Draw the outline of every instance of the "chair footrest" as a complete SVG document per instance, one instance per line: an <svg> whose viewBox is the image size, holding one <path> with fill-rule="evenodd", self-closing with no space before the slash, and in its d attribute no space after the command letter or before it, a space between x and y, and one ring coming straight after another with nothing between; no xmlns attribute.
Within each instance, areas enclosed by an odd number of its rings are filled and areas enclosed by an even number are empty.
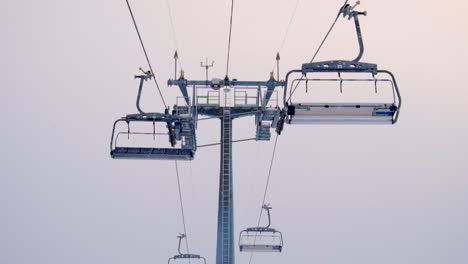
<svg viewBox="0 0 468 264"><path fill-rule="evenodd" d="M182 149L160 148L136 148L118 147L111 151L112 158L117 159L143 159L166 160L192 160L194 157L194 151L189 149Z"/></svg>
<svg viewBox="0 0 468 264"><path fill-rule="evenodd" d="M276 245L268 245L257 244L253 245L241 245L240 247L240 251L243 252L281 252L282 250L282 246Z"/></svg>
<svg viewBox="0 0 468 264"><path fill-rule="evenodd" d="M394 121L394 116L397 109L393 104L315 104L297 104L289 106L288 113L290 117L289 122L291 124L392 124Z"/></svg>

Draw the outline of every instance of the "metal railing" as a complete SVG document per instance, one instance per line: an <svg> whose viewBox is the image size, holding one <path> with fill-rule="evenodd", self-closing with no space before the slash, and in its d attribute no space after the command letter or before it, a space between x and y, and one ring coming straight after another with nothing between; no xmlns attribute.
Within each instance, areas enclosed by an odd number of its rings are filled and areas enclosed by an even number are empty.
<svg viewBox="0 0 468 264"><path fill-rule="evenodd" d="M258 106L259 104L259 90L258 88L250 87L244 87L238 88L236 87L234 91L234 105L237 106Z"/></svg>
<svg viewBox="0 0 468 264"><path fill-rule="evenodd" d="M196 99L198 105L205 106L203 105L212 106L219 106L220 104L220 91L218 90L214 90L212 91L207 91L206 95L197 95Z"/></svg>

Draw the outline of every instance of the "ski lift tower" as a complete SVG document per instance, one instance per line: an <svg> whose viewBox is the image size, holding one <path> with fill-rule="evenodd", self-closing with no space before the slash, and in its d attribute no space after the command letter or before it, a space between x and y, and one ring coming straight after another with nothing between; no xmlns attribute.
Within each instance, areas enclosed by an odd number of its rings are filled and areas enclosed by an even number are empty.
<svg viewBox="0 0 468 264"><path fill-rule="evenodd" d="M182 94L184 105L174 105L174 111L176 115L190 112L194 117L196 125L199 114L215 119L219 119L221 124L220 137L220 168L218 210L217 239L216 264L234 264L235 247L234 240L233 178L233 162L232 149L233 143L232 132L234 119L243 117L254 116L257 128L255 140L262 141L270 141L272 128L278 128L281 111L277 104L278 100L275 88L284 86L284 82L278 81L272 77L267 81L241 81L225 79L218 79L199 81L187 80L182 76L177 80L168 80L168 86L178 86ZM272 101L277 103L269 106Z"/></svg>

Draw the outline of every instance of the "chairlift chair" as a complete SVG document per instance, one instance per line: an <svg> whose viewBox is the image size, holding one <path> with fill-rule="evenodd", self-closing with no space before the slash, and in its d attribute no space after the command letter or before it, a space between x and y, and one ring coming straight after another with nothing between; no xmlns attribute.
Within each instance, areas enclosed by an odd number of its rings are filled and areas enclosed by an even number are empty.
<svg viewBox="0 0 468 264"><path fill-rule="evenodd" d="M284 91L284 113L287 123L292 124L395 124L398 119L399 111L401 107L401 98L395 77L390 71L382 70L378 70L377 64L359 62L364 52L364 46L358 17L362 15L367 15L367 12L359 12L354 10L359 3L359 1L353 6L348 4L341 8L339 15L341 14L349 19L354 19L360 48L360 52L357 58L351 61L337 60L303 64L302 69L290 71L286 77L286 88ZM313 99L308 102L297 102L293 95L300 82L306 82L306 88L309 83L320 83L326 81L339 83L341 92L343 92L343 84L352 82L356 83L360 82L369 83L375 87L375 93L378 93L378 86L382 83L388 83L392 90L392 98L384 102L322 102ZM336 73L339 77L335 79L326 78L307 78L311 75L315 76L321 73ZM297 85L293 87L289 84L291 75L295 73L301 73L303 77L295 80ZM357 75L367 75L363 78L343 78L342 74ZM387 76L382 78L383 75Z"/></svg>
<svg viewBox="0 0 468 264"><path fill-rule="evenodd" d="M179 240L178 248L178 252L179 254L172 257L168 259L168 264L184 264L188 263L195 264L206 264L206 259L203 257L199 255L195 254L188 254L181 253L181 243L183 239L187 239L185 234L182 234L177 237Z"/></svg>
<svg viewBox="0 0 468 264"><path fill-rule="evenodd" d="M270 228L271 222L271 218L270 211L272 208L264 204L263 209L267 211L268 217L268 225L265 227L254 227L241 231L239 239L239 247L241 252L258 252L277 253L281 253L283 249L283 237L281 232L273 228Z"/></svg>
<svg viewBox="0 0 468 264"><path fill-rule="evenodd" d="M110 153L112 158L117 159L143 159L166 160L193 160L196 149L195 122L193 116L189 114L179 114L175 112L171 115L167 109L164 113L148 113L143 111L140 106L140 101L143 83L152 78L151 72L144 72L144 74L139 76L134 77L140 79L140 84L137 99L136 106L139 112L138 114L131 114L119 119L114 122L110 145ZM152 136L153 143L151 147L147 145L141 146L119 146L119 138L125 134L128 138L142 136ZM132 123L144 123L152 125L152 131L148 132L134 132L130 129ZM168 140L172 148L154 146L160 143L155 138L160 135L168 136ZM166 125L167 133L156 133L156 123L162 123ZM126 123L126 131L119 130L120 126L117 126L121 123ZM180 146L176 147L178 142L180 142Z"/></svg>
<svg viewBox="0 0 468 264"><path fill-rule="evenodd" d="M194 123L192 118L182 118L179 116L167 114L153 113L143 115L139 114L129 115L124 118L119 119L114 123L111 141L111 157L115 159L143 159L166 160L193 160L196 148ZM164 134L169 138L168 140L172 148L165 147L131 146L119 146L119 137L123 135L130 137L144 135L148 136L153 135L153 141L157 144L156 136L162 135L155 132L154 128L156 123L165 123L169 132ZM131 131L131 124L135 122L148 123L153 124L153 131L146 133ZM119 123L126 123L127 127L127 132L117 131L117 127ZM181 146L177 148L177 141L181 141Z"/></svg>

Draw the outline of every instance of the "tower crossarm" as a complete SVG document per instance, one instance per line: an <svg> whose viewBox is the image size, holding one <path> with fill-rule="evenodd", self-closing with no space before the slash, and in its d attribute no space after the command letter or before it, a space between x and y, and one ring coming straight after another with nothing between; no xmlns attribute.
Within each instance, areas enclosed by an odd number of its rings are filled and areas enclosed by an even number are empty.
<svg viewBox="0 0 468 264"><path fill-rule="evenodd" d="M219 89L222 87L241 87L262 88L266 88L265 93L259 98L258 107L265 109L271 99L273 94L278 87L283 87L287 84L283 81L279 81L272 79L265 81L244 81L220 79L213 79L208 81L196 80L189 80L181 78L177 80L168 79L168 86L178 86L187 104L190 105L190 98L188 88L201 89L211 88L212 89Z"/></svg>
<svg viewBox="0 0 468 264"><path fill-rule="evenodd" d="M257 86L266 87L270 86L277 87L284 86L286 82L282 81L272 81L274 80L266 81L239 81L237 80L227 81L219 79L214 79L210 81L194 80L189 80L183 79L173 80L171 79L167 81L169 86L203 86L218 87L231 86L248 86L259 87Z"/></svg>

